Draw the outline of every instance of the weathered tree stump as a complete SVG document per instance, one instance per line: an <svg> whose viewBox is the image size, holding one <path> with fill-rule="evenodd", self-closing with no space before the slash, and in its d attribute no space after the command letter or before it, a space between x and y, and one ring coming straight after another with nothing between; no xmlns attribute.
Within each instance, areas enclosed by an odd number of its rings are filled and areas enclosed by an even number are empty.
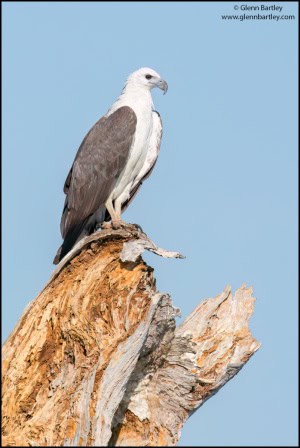
<svg viewBox="0 0 300 448"><path fill-rule="evenodd" d="M176 328L175 319L180 311L172 305L171 296L157 292L152 269L141 259L141 253L146 249L166 257L181 257L180 253L165 251L157 247L144 233L133 225L118 231L108 230L97 232L81 241L60 263L42 292L27 307L13 332L3 346L3 435L2 442L4 446L147 446L176 445L183 424L191 414L238 372L260 345L251 335L248 325L254 306L253 290L244 285L232 296L230 286L213 299L204 300L180 326Z"/></svg>

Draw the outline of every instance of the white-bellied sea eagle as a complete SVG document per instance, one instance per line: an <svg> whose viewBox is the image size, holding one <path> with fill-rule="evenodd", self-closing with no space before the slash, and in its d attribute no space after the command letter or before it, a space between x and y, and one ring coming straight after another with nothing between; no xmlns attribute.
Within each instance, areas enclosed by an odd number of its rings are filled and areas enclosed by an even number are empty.
<svg viewBox="0 0 300 448"><path fill-rule="evenodd" d="M91 129L81 143L70 171L64 184L65 202L61 220L61 233L64 240L55 257L54 264L58 263L72 248L81 238L94 232L97 227L106 225L110 221L113 228L122 226L121 214L132 200L144 180L151 174L159 153L162 134L162 123L159 114L154 109L151 93L152 88L158 87L166 93L168 86L158 73L149 68L142 68L129 75L121 94L108 111Z"/></svg>

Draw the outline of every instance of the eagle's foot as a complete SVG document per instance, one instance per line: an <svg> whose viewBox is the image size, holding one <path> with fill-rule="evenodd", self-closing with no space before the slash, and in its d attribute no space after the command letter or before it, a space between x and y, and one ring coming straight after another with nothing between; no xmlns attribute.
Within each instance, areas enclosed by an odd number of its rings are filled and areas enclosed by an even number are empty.
<svg viewBox="0 0 300 448"><path fill-rule="evenodd" d="M128 224L120 219L116 219L118 220L112 220L112 228L116 230L121 228L125 228L129 225Z"/></svg>
<svg viewBox="0 0 300 448"><path fill-rule="evenodd" d="M121 228L130 230L134 231L138 230L139 232L143 232L143 230L140 225L127 223L124 221L120 219L116 219L116 220L109 221L105 221L100 224L97 225L96 228L107 229L112 229L116 230Z"/></svg>
<svg viewBox="0 0 300 448"><path fill-rule="evenodd" d="M101 224L101 228L104 229L111 229L112 227L112 223L110 220L109 222L105 221Z"/></svg>

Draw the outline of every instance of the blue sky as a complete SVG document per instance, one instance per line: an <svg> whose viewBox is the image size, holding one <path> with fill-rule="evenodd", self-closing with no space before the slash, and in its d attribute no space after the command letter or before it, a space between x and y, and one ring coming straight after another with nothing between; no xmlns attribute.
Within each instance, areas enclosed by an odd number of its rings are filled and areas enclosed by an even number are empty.
<svg viewBox="0 0 300 448"><path fill-rule="evenodd" d="M297 167L298 163L297 144L297 20L221 21L221 14L235 14L233 2L166 3L92 2L27 3L5 2L3 6L3 169L3 339L10 334L27 303L38 294L53 271L52 259L61 242L59 224L64 200L62 187L78 147L89 128L105 113L120 91L127 75L141 66L151 66L169 82L169 92L164 96L158 91L153 92L155 106L162 116L164 131L160 157L153 173L124 215L126 221L138 223L159 246L185 253L186 260L166 260L150 254L144 256L154 268L159 290L171 292L175 305L181 308L183 318L204 298L215 296L229 283L234 290L244 282L254 287L256 306L251 326L254 336L262 342L262 347L236 377L192 416L183 429L180 445L235 446L297 445L297 439L297 251ZM297 3L273 2L283 7L283 13L298 16Z"/></svg>

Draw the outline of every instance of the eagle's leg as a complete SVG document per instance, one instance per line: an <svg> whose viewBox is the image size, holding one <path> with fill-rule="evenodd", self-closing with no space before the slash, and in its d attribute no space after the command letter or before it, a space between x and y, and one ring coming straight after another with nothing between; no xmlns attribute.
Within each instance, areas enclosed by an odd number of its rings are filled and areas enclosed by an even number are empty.
<svg viewBox="0 0 300 448"><path fill-rule="evenodd" d="M126 225L121 219L121 203L120 203L116 200L114 206L111 199L108 199L105 205L111 217L111 225L113 229L117 229Z"/></svg>
<svg viewBox="0 0 300 448"><path fill-rule="evenodd" d="M129 199L130 193L130 185L128 185L126 189L124 191L114 202L114 206L115 216L113 220L112 218L112 224L113 228L127 227L129 225L121 219L122 208L122 204L128 199Z"/></svg>

